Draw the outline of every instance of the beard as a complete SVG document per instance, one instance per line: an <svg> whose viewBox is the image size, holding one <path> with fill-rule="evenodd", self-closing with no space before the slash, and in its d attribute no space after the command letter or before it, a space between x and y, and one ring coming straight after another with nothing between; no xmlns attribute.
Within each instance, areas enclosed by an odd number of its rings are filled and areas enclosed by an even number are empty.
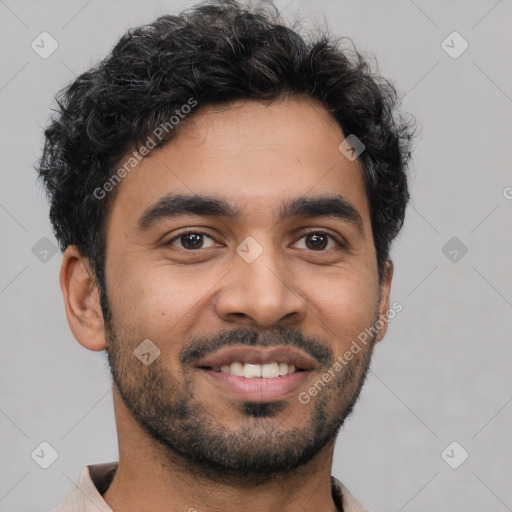
<svg viewBox="0 0 512 512"><path fill-rule="evenodd" d="M132 353L141 341L132 336L120 337L105 299L104 306L105 330L107 341L107 354L113 381L126 407L137 423L150 438L161 446L162 453L172 465L178 465L193 475L229 485L260 485L280 474L290 473L311 461L329 444L334 444L335 439L346 418L350 415L357 401L369 368L376 335L327 383L321 382L322 386L307 407L295 397L267 402L229 401L243 419L239 424L230 427L215 415L215 405L207 408L200 402L194 384L190 363L222 347L232 345L270 346L279 345L291 346L304 350L318 362L317 379L307 379L310 385L321 381L322 374L334 365L335 357L328 344L315 338L305 336L298 330L279 327L271 331L261 332L246 328L221 332L208 337L196 338L185 343L179 358L182 372L166 366L161 356L148 366L142 364ZM299 408L303 408L300 424L292 423L289 418Z"/></svg>

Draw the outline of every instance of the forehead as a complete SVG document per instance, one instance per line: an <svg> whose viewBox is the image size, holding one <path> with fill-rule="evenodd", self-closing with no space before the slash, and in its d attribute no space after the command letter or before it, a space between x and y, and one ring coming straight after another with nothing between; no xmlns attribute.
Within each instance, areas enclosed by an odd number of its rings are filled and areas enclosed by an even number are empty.
<svg viewBox="0 0 512 512"><path fill-rule="evenodd" d="M257 101L243 100L224 105L200 109L178 127L177 136L164 147L154 152L135 166L118 185L119 189L111 211L112 222L118 220L134 224L143 212L168 194L204 195L227 198L238 210L247 213L246 222L257 222L269 210L274 220L283 203L284 198L311 196L341 195L354 205L365 223L369 222L367 202L361 165L359 161L350 161L340 152L339 145L346 137L338 123L321 103L312 99L287 99L269 104Z"/></svg>

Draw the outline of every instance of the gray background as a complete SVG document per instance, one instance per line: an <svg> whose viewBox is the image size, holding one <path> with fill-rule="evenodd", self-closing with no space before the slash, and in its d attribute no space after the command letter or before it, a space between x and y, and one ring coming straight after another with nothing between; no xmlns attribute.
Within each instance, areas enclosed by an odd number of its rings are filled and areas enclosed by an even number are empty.
<svg viewBox="0 0 512 512"><path fill-rule="evenodd" d="M415 114L422 127L411 177L412 201L403 231L392 250L396 268L391 299L403 304L403 311L391 322L387 336L377 348L372 369L356 410L340 435L336 448L333 471L363 504L374 511L512 510L512 402L511 342L512 274L510 270L512 198L512 140L511 1L310 1L276 2L290 16L300 8L303 20L327 21L333 33L351 36L360 50L376 54L380 72L391 79L405 97L405 109ZM0 511L36 512L53 509L71 492L83 465L117 460L117 443L106 354L87 351L75 341L67 325L58 280L61 254L44 253L47 238L54 243L44 195L36 185L32 167L40 152L43 125L47 122L54 93L104 55L126 29L193 3L172 1L28 1L0 0L0 35L2 47L0 89L1 128L0 215L1 237L0 296L2 355L0 359L1 396L0 401ZM48 31L60 46L49 58L43 60L30 46L42 31ZM440 43L455 30L469 43L469 48L455 60L446 53ZM58 459L45 471L30 456L44 440L58 452ZM464 449L470 456L457 470L450 467L461 462ZM460 41L447 39L454 52L461 48ZM452 441L459 443L454 449L441 454ZM453 236L457 245L442 250ZM462 257L462 244L469 250Z"/></svg>

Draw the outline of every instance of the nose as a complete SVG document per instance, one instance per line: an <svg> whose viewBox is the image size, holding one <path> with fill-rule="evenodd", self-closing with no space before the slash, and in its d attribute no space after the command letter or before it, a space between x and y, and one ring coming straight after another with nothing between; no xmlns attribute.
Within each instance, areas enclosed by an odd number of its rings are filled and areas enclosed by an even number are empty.
<svg viewBox="0 0 512 512"><path fill-rule="evenodd" d="M222 281L222 288L216 296L216 312L221 319L226 322L237 323L246 327L270 328L279 324L293 325L302 322L306 316L307 306L306 301L299 287L297 277L283 255L268 245L255 260L246 259L235 252L232 259L232 269L225 276Z"/></svg>

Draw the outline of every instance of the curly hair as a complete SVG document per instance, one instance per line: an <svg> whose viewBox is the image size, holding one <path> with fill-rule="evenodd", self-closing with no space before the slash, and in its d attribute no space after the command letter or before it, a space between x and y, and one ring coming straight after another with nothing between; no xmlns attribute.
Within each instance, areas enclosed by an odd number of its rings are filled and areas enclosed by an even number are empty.
<svg viewBox="0 0 512 512"><path fill-rule="evenodd" d="M315 30L312 37L303 36L293 27L285 26L281 16L269 0L254 7L241 6L236 0L212 0L197 5L177 15L165 15L149 24L130 29L122 36L109 55L96 66L79 76L56 96L57 108L45 132L44 148L36 169L44 183L50 204L50 217L61 251L73 244L90 260L100 290L104 287L105 219L117 191L113 190L104 199L94 192L110 179L122 158L194 97L200 107L246 99L271 101L286 97L308 97L320 100L337 121L346 136L355 135L366 147L359 157L363 166L379 275L382 279L392 242L402 227L409 196L406 170L411 156L413 125L398 111L399 101L396 91L389 81L373 73L369 64L355 48L342 48L340 43L348 38L331 39L327 29ZM178 135L179 130L167 130L157 145L161 146Z"/></svg>

